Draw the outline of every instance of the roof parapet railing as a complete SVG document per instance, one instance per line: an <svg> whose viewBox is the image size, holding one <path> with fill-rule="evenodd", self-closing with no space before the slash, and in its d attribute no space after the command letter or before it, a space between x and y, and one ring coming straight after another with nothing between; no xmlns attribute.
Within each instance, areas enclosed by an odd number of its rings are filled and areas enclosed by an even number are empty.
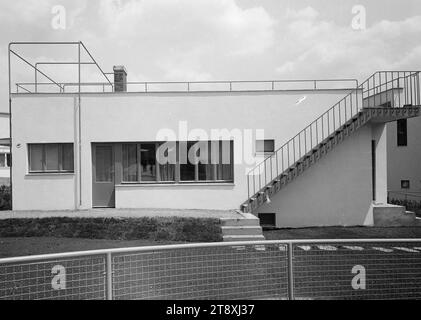
<svg viewBox="0 0 421 320"><path fill-rule="evenodd" d="M147 82L143 81L127 82L128 87L140 86L141 90L133 90L130 92L169 92L173 91L182 92L193 92L204 91L209 92L216 91L220 92L225 91L232 92L256 90L263 91L270 91L281 90L279 86L283 84L303 84L302 86L293 88L284 88L283 90L308 90L343 89L354 89L358 87L358 80L354 79L303 79L305 80L296 79L294 80L249 80L193 81L153 81ZM105 92L105 87L110 86L113 88L112 84L105 82L69 82L60 84L63 88L62 92L67 92L66 87L83 86L92 87L96 86L103 89L102 91ZM351 82L353 86L345 87L323 87L319 83L339 83ZM34 83L28 82L21 82L19 86L42 86L51 85L51 83L44 83L38 82ZM240 84L255 84L256 88L241 88ZM214 87L198 90L193 88L201 85L208 86ZM181 88L169 90L168 87L181 85ZM55 64L72 64L72 62L58 62ZM156 88L164 86L168 89ZM222 88L217 85L224 85ZM50 63L41 63L45 65ZM92 91L96 93L101 91ZM107 74L114 74L112 73L104 73Z"/></svg>

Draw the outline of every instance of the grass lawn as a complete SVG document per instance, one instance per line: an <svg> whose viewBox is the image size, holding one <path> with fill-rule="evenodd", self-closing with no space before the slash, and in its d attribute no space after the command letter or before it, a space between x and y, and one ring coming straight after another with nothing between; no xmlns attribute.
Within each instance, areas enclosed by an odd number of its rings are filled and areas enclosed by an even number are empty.
<svg viewBox="0 0 421 320"><path fill-rule="evenodd" d="M18 256L78 251L114 248L157 245L187 243L184 241L177 241L146 239L132 240L98 239L56 237L0 237L0 258ZM390 228L368 227L315 227L311 228L283 229L264 231L266 240L299 239L319 239L374 238L421 238L421 227L396 227Z"/></svg>
<svg viewBox="0 0 421 320"><path fill-rule="evenodd" d="M267 240L298 239L346 239L383 238L421 238L421 227L341 227L311 227L313 228L281 229L264 231L264 235Z"/></svg>
<svg viewBox="0 0 421 320"><path fill-rule="evenodd" d="M38 237L8 237L6 238L0 238L0 258L53 253L102 249L127 247L146 246L183 243L184 242L170 241L136 240L118 240L96 239L70 238Z"/></svg>

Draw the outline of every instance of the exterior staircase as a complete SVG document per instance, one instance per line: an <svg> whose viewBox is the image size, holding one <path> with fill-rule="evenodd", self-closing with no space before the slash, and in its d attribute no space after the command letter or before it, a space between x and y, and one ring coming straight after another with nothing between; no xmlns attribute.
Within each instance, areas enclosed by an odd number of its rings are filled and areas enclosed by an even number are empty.
<svg viewBox="0 0 421 320"><path fill-rule="evenodd" d="M223 237L223 241L248 241L265 240L264 235L263 237L262 229L259 223L259 219L251 214L238 212L243 217L239 218L221 218L222 226L221 226Z"/></svg>
<svg viewBox="0 0 421 320"><path fill-rule="evenodd" d="M273 196L309 168L357 130L370 122L384 123L414 117L421 115L420 107L421 103L420 92L419 71L413 72L377 72L341 100L300 132L248 173L247 177L248 191L248 198L241 206L240 211L247 213L253 213Z"/></svg>

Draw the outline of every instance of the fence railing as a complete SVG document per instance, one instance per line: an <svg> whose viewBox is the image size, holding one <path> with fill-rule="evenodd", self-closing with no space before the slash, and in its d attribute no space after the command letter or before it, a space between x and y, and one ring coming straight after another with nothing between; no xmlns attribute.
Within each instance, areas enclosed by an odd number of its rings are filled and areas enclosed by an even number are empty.
<svg viewBox="0 0 421 320"><path fill-rule="evenodd" d="M348 121L358 114L364 108L370 108L382 106L398 108L410 105L419 106L421 103L420 92L419 71L382 71L374 74L334 105L276 150L273 154L266 158L254 168L248 172L247 176L248 192L248 198L256 195L260 192L272 181L283 173L287 172L296 162L312 151L319 144L333 134Z"/></svg>
<svg viewBox="0 0 421 320"><path fill-rule="evenodd" d="M351 239L347 240L302 240L189 244L89 251L0 259L0 299L417 299L421 298L421 239Z"/></svg>
<svg viewBox="0 0 421 320"><path fill-rule="evenodd" d="M298 90L318 90L341 89L355 89L358 85L357 79L307 79L305 80L264 80L250 81L244 80L232 81L188 81L180 82L174 81L160 82L156 81L144 82L127 82L127 92L134 92L145 93L150 92L199 92L203 91L208 92L218 91L222 92L257 91ZM16 93L76 93L80 91L86 93L105 93L114 92L114 83L102 82L39 82L17 82L15 90ZM41 64L37 62L36 66Z"/></svg>

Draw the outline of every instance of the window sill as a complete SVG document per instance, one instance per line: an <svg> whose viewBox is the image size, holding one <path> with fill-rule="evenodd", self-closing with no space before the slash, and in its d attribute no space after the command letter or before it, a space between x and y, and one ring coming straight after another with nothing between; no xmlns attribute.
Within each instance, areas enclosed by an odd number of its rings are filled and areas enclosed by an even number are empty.
<svg viewBox="0 0 421 320"><path fill-rule="evenodd" d="M255 154L256 158L258 156L271 156L275 154L275 152L256 152Z"/></svg>
<svg viewBox="0 0 421 320"><path fill-rule="evenodd" d="M191 186L204 186L202 187L211 186L235 186L235 182L184 182L177 183L173 182L165 183L158 182L160 183L143 183L137 182L129 183L131 182L126 183L124 182L115 186L118 187L170 187Z"/></svg>
<svg viewBox="0 0 421 320"><path fill-rule="evenodd" d="M72 172L29 172L31 173L27 173L26 176L72 176L76 173Z"/></svg>

